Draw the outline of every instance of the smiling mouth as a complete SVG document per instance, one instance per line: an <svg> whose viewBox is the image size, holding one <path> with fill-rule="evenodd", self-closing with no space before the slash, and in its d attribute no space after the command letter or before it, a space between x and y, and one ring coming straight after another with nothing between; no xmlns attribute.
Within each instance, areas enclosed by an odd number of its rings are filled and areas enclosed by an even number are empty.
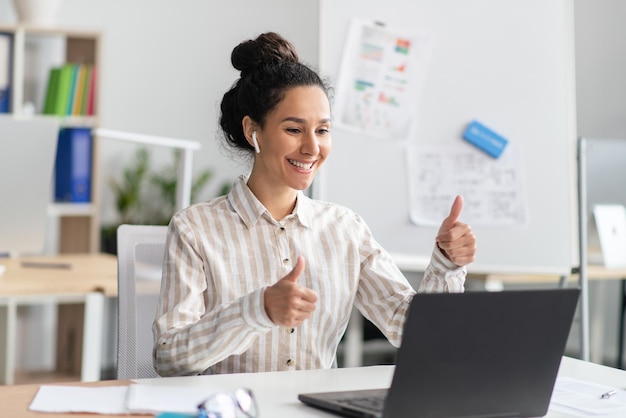
<svg viewBox="0 0 626 418"><path fill-rule="evenodd" d="M311 169L315 163L316 162L312 162L304 163L296 161L297 160L288 159L288 162L295 167L307 170Z"/></svg>

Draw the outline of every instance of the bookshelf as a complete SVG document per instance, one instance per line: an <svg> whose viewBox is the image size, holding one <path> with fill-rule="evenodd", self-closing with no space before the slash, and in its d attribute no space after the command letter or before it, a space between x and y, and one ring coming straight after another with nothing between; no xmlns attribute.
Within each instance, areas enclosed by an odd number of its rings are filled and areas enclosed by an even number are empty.
<svg viewBox="0 0 626 418"><path fill-rule="evenodd" d="M10 113L18 117L33 118L58 118L62 127L97 127L99 122L100 65L101 33L93 30L24 24L0 24L0 33L12 34L12 47L10 55L11 71L10 80L11 88ZM52 195L48 213L51 218L51 232L52 238L48 251L56 253L75 253L98 252L100 245L98 171L98 139L93 135L91 175L91 198L89 203L55 203ZM48 80L51 69L68 63L92 65L98 70L95 82L95 99L93 116L52 116L43 114Z"/></svg>

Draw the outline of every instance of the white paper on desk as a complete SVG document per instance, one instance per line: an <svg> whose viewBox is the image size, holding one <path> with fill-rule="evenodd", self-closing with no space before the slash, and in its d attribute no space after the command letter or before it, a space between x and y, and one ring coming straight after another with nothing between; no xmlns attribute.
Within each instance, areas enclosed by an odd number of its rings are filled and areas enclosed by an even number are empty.
<svg viewBox="0 0 626 418"><path fill-rule="evenodd" d="M212 394L219 391L213 388L195 387L165 386L157 385L133 384L128 387L127 404L128 410L132 413L154 413L165 412L188 413L192 414L197 412L197 405L207 399Z"/></svg>
<svg viewBox="0 0 626 418"><path fill-rule="evenodd" d="M609 418L626 417L626 391L617 389L617 393L608 399L602 399L601 395L616 388L567 377L559 377L556 381L550 405L550 410L555 411L562 412L581 417L596 417Z"/></svg>
<svg viewBox="0 0 626 418"><path fill-rule="evenodd" d="M62 413L87 413L110 414L126 414L129 412L126 406L127 386L103 387L85 387L41 385L29 407L31 411Z"/></svg>

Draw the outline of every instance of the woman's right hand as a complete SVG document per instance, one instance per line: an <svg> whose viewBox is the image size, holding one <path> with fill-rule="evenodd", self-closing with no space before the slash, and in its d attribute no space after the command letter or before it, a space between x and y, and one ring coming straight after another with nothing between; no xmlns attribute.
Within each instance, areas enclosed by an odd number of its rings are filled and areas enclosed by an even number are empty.
<svg viewBox="0 0 626 418"><path fill-rule="evenodd" d="M305 260L301 255L297 260L296 264L292 271L273 285L268 287L264 293L264 304L265 310L269 317L276 325L288 327L297 327L310 317L316 308L317 295L313 290L298 285L297 280L304 270Z"/></svg>

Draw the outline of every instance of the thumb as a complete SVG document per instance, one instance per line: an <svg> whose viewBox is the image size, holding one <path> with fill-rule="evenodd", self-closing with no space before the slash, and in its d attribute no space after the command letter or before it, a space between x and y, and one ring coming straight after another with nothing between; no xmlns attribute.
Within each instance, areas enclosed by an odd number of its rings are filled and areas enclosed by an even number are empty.
<svg viewBox="0 0 626 418"><path fill-rule="evenodd" d="M292 270L284 279L286 279L292 282L292 283L296 283L296 282L299 277L303 272L304 271L305 261L303 256L299 256L297 259L296 264Z"/></svg>
<svg viewBox="0 0 626 418"><path fill-rule="evenodd" d="M463 206L463 199L461 195L457 195L453 203L448 217L443 220L442 226L450 227L456 223L461 213Z"/></svg>

